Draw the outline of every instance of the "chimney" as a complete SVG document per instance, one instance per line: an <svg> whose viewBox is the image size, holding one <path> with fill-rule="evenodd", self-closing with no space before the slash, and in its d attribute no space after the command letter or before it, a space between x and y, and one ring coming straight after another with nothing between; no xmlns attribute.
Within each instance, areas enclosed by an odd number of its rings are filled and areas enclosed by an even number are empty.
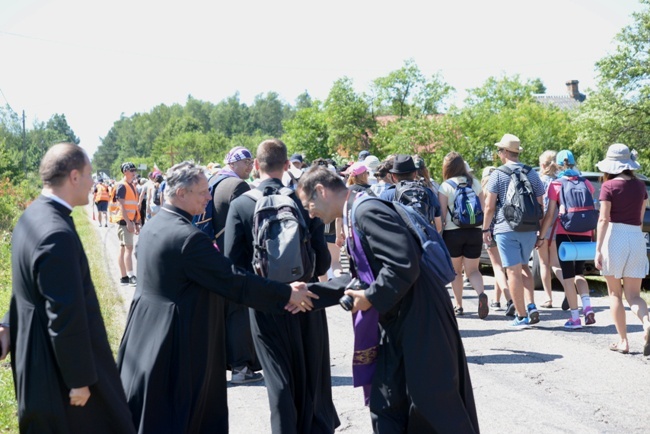
<svg viewBox="0 0 650 434"><path fill-rule="evenodd" d="M577 80L566 81L567 90L570 96L575 99L580 95L578 88L578 85L579 81Z"/></svg>
<svg viewBox="0 0 650 434"><path fill-rule="evenodd" d="M579 81L577 80L571 80L564 83L566 84L568 93L570 97L576 100L581 102L585 100L586 96L580 93L579 90L578 85Z"/></svg>

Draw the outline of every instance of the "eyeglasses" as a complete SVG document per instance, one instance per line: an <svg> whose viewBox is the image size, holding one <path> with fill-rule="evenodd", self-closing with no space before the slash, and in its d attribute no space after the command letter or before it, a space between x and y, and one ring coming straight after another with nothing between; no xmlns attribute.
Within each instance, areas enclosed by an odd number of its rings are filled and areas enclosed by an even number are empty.
<svg viewBox="0 0 650 434"><path fill-rule="evenodd" d="M252 166L254 162L252 159L242 159L237 161L245 164L249 166Z"/></svg>
<svg viewBox="0 0 650 434"><path fill-rule="evenodd" d="M133 172L131 173L137 172L137 169L133 168L135 169L129 169L129 172Z"/></svg>

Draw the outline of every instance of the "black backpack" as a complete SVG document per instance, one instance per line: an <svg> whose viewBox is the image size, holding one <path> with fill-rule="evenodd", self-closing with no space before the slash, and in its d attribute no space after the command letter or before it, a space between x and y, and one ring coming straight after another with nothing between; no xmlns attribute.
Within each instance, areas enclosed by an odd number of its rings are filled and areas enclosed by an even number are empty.
<svg viewBox="0 0 650 434"><path fill-rule="evenodd" d="M154 183L154 191L152 200L153 204L159 206L161 205L160 196L160 185L156 183L155 185Z"/></svg>
<svg viewBox="0 0 650 434"><path fill-rule="evenodd" d="M505 203L502 204L503 214L505 219L513 230L517 232L533 232L540 230L540 220L543 216L543 210L534 193L528 177L531 167L525 165L521 168L512 169L504 164L496 169L510 176L510 180L505 198Z"/></svg>
<svg viewBox="0 0 650 434"><path fill-rule="evenodd" d="M224 175L218 175L212 175L209 180L209 190L211 198L208 203L203 213L198 215L195 215L192 222L195 226L208 235L212 241L215 241L221 233L217 234L216 222L213 218L214 210L214 192L218 184L223 180L230 176Z"/></svg>
<svg viewBox="0 0 650 434"><path fill-rule="evenodd" d="M435 216L435 206L431 201L429 193L426 186L421 180L403 180L395 184L395 192L394 201L410 206L417 211L431 224L433 224Z"/></svg>

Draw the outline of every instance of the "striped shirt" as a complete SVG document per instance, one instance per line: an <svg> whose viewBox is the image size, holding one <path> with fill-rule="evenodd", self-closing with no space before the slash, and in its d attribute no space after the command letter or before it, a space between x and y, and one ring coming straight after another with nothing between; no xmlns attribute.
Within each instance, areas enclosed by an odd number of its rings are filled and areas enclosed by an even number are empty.
<svg viewBox="0 0 650 434"><path fill-rule="evenodd" d="M494 170L489 177L486 187L488 192L497 194L496 217L493 233L496 234L508 232L514 232L505 219L502 210L502 204L504 204L507 191L511 177L499 170ZM528 173L528 178L534 193L536 197L542 197L545 193L544 186L536 171L532 170ZM518 168L523 168L523 163L506 163L508 167L514 170Z"/></svg>

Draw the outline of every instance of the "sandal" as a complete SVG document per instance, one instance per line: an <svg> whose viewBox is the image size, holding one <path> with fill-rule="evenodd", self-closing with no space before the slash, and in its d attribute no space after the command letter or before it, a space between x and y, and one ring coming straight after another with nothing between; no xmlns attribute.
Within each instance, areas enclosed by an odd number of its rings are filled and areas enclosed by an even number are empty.
<svg viewBox="0 0 650 434"><path fill-rule="evenodd" d="M454 312L456 316L460 316L464 315L464 311L462 307L457 306L455 307L454 308Z"/></svg>
<svg viewBox="0 0 650 434"><path fill-rule="evenodd" d="M629 350L627 349L623 349L618 347L618 344L614 343L610 344L609 348L611 351L618 352L622 354L628 354L629 352Z"/></svg>
<svg viewBox="0 0 650 434"><path fill-rule="evenodd" d="M549 308L549 309L553 307L552 305L552 301L550 300L548 300L542 304L541 305L542 308Z"/></svg>

